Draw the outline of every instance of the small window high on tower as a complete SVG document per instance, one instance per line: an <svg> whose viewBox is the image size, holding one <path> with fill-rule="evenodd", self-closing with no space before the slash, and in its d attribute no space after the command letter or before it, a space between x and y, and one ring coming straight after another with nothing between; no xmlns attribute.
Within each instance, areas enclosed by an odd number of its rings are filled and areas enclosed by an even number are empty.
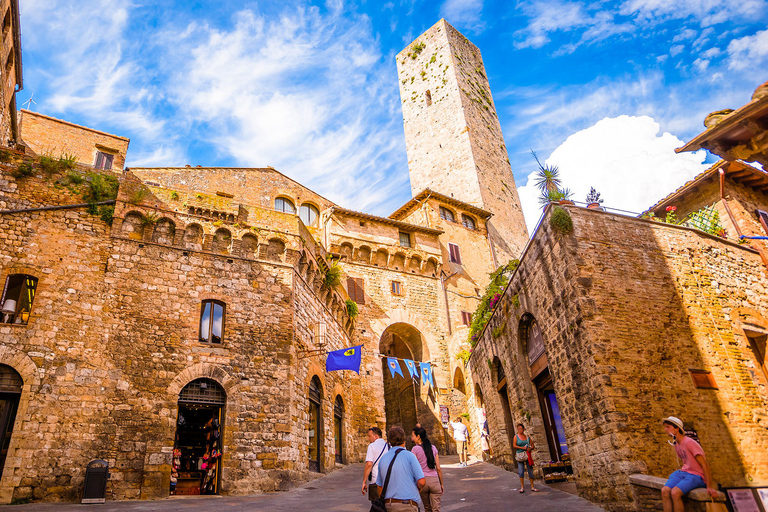
<svg viewBox="0 0 768 512"><path fill-rule="evenodd" d="M432 104L432 100L431 93L428 89L425 94L426 98L426 102L427 106L431 106Z"/></svg>

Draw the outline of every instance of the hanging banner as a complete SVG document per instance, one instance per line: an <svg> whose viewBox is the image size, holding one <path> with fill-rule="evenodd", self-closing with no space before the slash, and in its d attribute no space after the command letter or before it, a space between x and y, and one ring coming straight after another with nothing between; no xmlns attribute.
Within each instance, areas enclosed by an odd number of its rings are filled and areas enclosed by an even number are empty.
<svg viewBox="0 0 768 512"><path fill-rule="evenodd" d="M326 371L350 370L359 373L361 362L361 353L362 345L334 351L328 353L326 363Z"/></svg>
<svg viewBox="0 0 768 512"><path fill-rule="evenodd" d="M419 375L419 372L416 366L416 364L413 360L405 359L404 360L404 361L408 369L411 378L418 379Z"/></svg>
<svg viewBox="0 0 768 512"><path fill-rule="evenodd" d="M429 363L424 362L420 363L422 372L422 383L427 383L434 388L434 382L433 380L431 364Z"/></svg>
<svg viewBox="0 0 768 512"><path fill-rule="evenodd" d="M397 359L398 358L388 357L387 360L387 364L390 370L392 378L394 378L395 374L399 374L401 377L405 377L402 372L401 367Z"/></svg>

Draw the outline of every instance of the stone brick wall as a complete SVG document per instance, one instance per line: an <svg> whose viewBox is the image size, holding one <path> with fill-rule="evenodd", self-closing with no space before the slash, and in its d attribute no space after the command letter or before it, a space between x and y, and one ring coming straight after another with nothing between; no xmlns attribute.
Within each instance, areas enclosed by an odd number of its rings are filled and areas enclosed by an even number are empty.
<svg viewBox="0 0 768 512"><path fill-rule="evenodd" d="M532 314L539 323L580 494L613 510L634 510L627 474L640 472L663 477L676 467L674 452L668 446L658 420L666 415L677 415L696 431L712 467L715 480L724 485L753 485L768 480L765 375L760 372L746 343L740 321L766 322L765 288L768 276L758 254L750 249L685 228L572 207L573 234L556 233L548 224L550 212L533 239L470 361L473 383L478 383L488 411L492 447L497 454L512 453L492 364L498 356L506 373L513 423L524 422L538 447L538 460L549 460L542 419L520 326L524 314ZM688 369L710 370L719 389L696 389ZM491 332L499 327L502 333L495 339Z"/></svg>
<svg viewBox="0 0 768 512"><path fill-rule="evenodd" d="M12 0L3 0L0 4L0 14L2 21L2 34L0 34L2 52L0 56L0 77L3 81L0 85L0 145L14 146L19 141L18 122L16 108L15 93L16 87L23 85L20 79L22 62L20 62L21 50L19 46L20 38L20 28L17 23L19 14L16 10L17 3Z"/></svg>
<svg viewBox="0 0 768 512"><path fill-rule="evenodd" d="M495 214L489 228L498 259L506 261L519 255L528 238L518 196L480 51L445 20L441 20L397 55L397 62L412 190L414 195L427 188L486 209Z"/></svg>
<svg viewBox="0 0 768 512"><path fill-rule="evenodd" d="M97 152L101 151L114 156L112 170L122 170L124 164L129 143L129 139L81 126L35 112L23 109L19 113L21 136L24 143L33 155L44 155L58 158L64 155L73 155L78 163L89 166L95 166Z"/></svg>

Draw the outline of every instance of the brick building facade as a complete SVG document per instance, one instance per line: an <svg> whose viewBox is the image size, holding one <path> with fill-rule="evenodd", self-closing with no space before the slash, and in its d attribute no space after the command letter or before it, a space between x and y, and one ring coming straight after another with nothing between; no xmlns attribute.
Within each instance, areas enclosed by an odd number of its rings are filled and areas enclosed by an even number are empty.
<svg viewBox="0 0 768 512"><path fill-rule="evenodd" d="M3 0L0 4L0 15L2 15L2 32L0 36L2 40L0 60L0 77L3 81L0 85L0 142L4 146L15 147L20 141L20 131L18 125L16 97L16 92L22 89L23 85L21 41L20 16L18 0Z"/></svg>

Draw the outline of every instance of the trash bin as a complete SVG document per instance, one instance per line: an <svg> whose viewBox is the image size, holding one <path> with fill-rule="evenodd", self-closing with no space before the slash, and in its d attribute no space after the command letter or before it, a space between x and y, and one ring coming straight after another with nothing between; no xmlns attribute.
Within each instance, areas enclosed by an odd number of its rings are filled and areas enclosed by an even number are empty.
<svg viewBox="0 0 768 512"><path fill-rule="evenodd" d="M92 461L87 465L86 469L83 494L81 502L85 504L94 503L104 503L106 495L106 486L108 478L108 464L105 460L97 459Z"/></svg>

